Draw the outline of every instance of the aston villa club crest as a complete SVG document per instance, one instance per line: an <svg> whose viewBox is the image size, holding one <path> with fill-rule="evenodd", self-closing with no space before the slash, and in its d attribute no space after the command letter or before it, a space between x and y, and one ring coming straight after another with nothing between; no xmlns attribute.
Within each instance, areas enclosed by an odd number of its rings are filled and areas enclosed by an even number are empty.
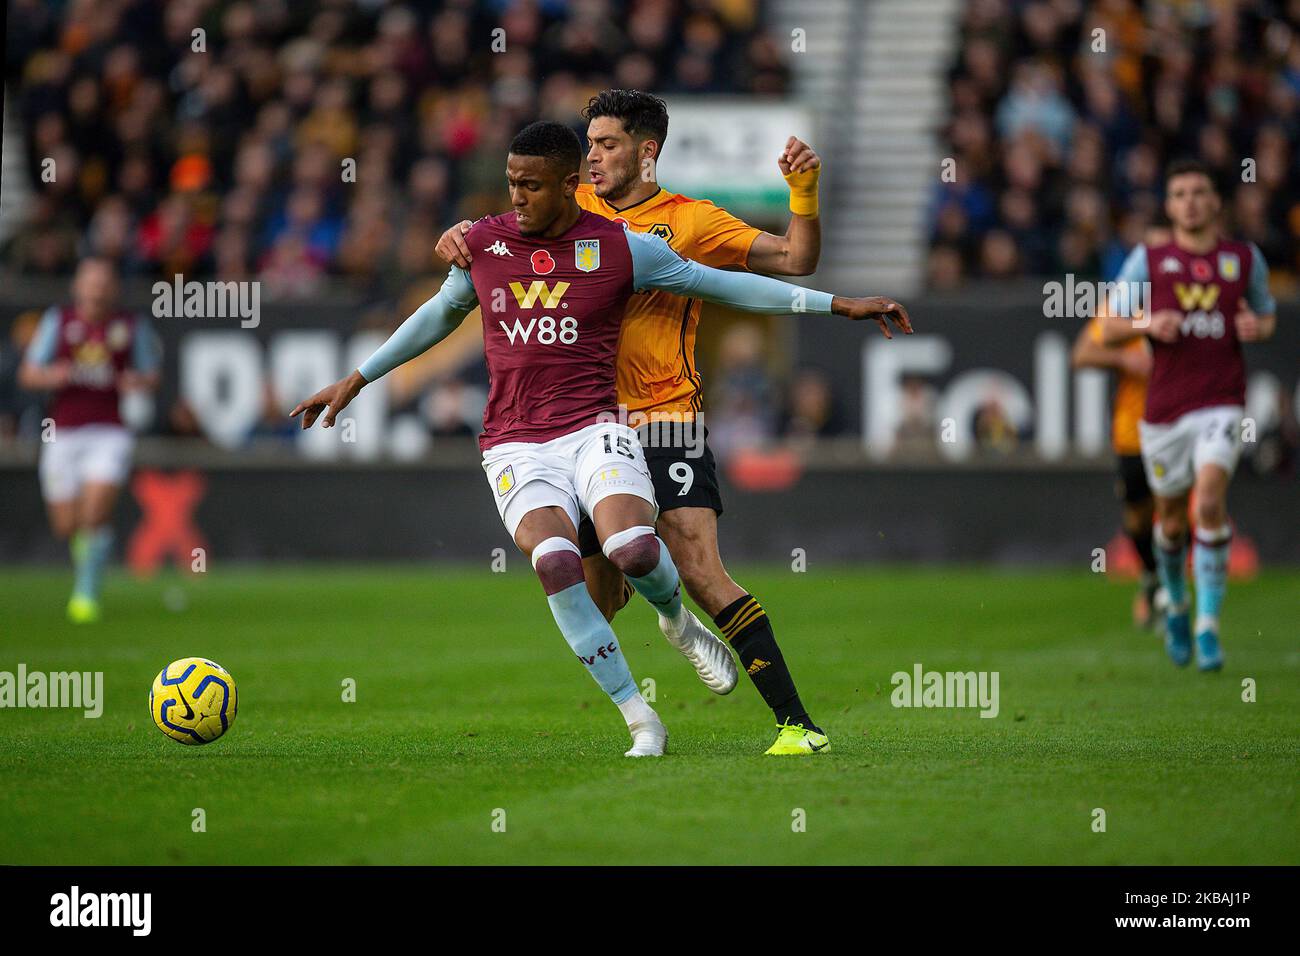
<svg viewBox="0 0 1300 956"><path fill-rule="evenodd" d="M125 321L115 321L108 326L106 333L106 340L110 349L114 351L122 351L127 347L130 341L130 329Z"/></svg>
<svg viewBox="0 0 1300 956"><path fill-rule="evenodd" d="M504 496L514 487L515 483L512 465L509 465L498 474L495 481L497 489L498 496Z"/></svg>
<svg viewBox="0 0 1300 956"><path fill-rule="evenodd" d="M587 239L585 240L576 240L574 248L575 264L578 270L584 272L592 272L599 268L600 262L600 248L598 239Z"/></svg>
<svg viewBox="0 0 1300 956"><path fill-rule="evenodd" d="M548 251L544 249L540 249L532 253L531 258L531 266L535 274L544 275L551 273L555 267L555 261Z"/></svg>
<svg viewBox="0 0 1300 956"><path fill-rule="evenodd" d="M1238 254L1227 252L1220 252L1218 258L1218 272L1222 279L1229 282L1236 281L1240 276L1240 260Z"/></svg>

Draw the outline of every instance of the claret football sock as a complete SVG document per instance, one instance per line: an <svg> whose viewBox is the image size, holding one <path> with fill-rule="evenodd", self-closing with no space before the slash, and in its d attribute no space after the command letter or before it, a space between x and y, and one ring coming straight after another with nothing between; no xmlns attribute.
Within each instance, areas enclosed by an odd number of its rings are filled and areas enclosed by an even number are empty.
<svg viewBox="0 0 1300 956"><path fill-rule="evenodd" d="M807 729L820 733L821 729L814 723L801 702L789 670L777 643L768 616L760 604L748 593L721 610L714 620L719 630L740 658L741 663L766 703L773 711L778 724L801 724Z"/></svg>
<svg viewBox="0 0 1300 956"><path fill-rule="evenodd" d="M80 597L97 600L99 595L103 571L110 557L113 537L111 528L105 526L78 532L75 538L72 549L75 571L74 594Z"/></svg>
<svg viewBox="0 0 1300 956"><path fill-rule="evenodd" d="M1185 536L1177 542L1169 540L1161 526L1157 525L1154 532L1156 548L1157 566L1162 584L1165 589L1172 608L1180 608L1185 605L1187 598L1185 571L1187 544Z"/></svg>
<svg viewBox="0 0 1300 956"><path fill-rule="evenodd" d="M1196 588L1197 632L1208 630L1217 632L1219 614L1226 591L1228 562L1232 530L1226 525L1219 528L1197 528L1193 553L1193 564Z"/></svg>
<svg viewBox="0 0 1300 956"><path fill-rule="evenodd" d="M649 526L636 526L609 536L603 544L604 553L625 575L634 588L663 616L675 622L682 616L681 588L678 573L667 548Z"/></svg>

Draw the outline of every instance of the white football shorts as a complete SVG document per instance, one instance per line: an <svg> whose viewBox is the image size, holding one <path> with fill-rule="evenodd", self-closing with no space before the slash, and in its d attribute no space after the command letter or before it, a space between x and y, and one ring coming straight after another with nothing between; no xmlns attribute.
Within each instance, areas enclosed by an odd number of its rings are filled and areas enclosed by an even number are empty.
<svg viewBox="0 0 1300 956"><path fill-rule="evenodd" d="M1190 411L1173 422L1164 424L1139 423L1142 457L1149 485L1155 495L1162 497L1177 497L1191 489L1197 473L1204 464L1216 464L1231 476L1235 471L1241 452L1241 431L1244 412L1242 406L1212 406Z"/></svg>
<svg viewBox="0 0 1300 956"><path fill-rule="evenodd" d="M482 466L493 493L501 519L512 538L524 516L531 510L552 506L564 509L577 529L582 513L589 515L600 501L613 494L632 494L657 507L645 454L634 430L617 422L592 424L573 433L543 442L507 442L485 451Z"/></svg>
<svg viewBox="0 0 1300 956"><path fill-rule="evenodd" d="M39 478L44 499L51 504L75 499L83 486L89 483L122 485L129 475L134 441L133 433L124 426L107 424L91 424L72 427L55 426L51 441L43 443L39 460Z"/></svg>

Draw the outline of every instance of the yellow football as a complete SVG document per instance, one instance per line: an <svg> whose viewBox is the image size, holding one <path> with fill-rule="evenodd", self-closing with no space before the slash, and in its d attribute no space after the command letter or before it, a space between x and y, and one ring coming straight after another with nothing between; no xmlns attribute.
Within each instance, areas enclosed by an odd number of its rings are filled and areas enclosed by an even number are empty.
<svg viewBox="0 0 1300 956"><path fill-rule="evenodd" d="M166 666L155 679L149 697L150 715L158 729L176 742L193 745L209 743L222 736L234 721L237 709L237 692L234 679L224 668L212 661L197 657L177 660Z"/></svg>

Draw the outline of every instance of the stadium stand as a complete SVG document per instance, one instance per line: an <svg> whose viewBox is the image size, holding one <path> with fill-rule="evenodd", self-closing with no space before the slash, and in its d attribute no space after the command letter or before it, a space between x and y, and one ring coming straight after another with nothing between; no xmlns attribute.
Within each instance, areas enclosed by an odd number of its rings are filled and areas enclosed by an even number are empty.
<svg viewBox="0 0 1300 956"><path fill-rule="evenodd" d="M7 60L25 147L30 201L13 211L3 258L25 274L66 274L78 256L94 251L114 258L128 276L188 274L262 279L270 296L310 296L330 274L381 287L432 268L435 239L451 221L500 210L502 148L519 126L540 116L574 122L591 92L613 85L677 92L782 93L788 75L771 37L756 29L757 0L554 0L484 3L259 2L76 0L60 7L30 0L17 0L10 8ZM354 165L356 188L342 188L348 161ZM505 30L496 53L491 41L498 26Z"/></svg>
<svg viewBox="0 0 1300 956"><path fill-rule="evenodd" d="M937 184L932 201L932 245L927 273L930 287L954 287L966 279L1071 273L1113 276L1127 251L1161 220L1161 173L1171 158L1194 154L1210 164L1221 184L1230 228L1261 247L1279 283L1292 282L1300 267L1300 152L1300 45L1294 39L1300 20L1298 4L1255 2L1215 4L1056 0L973 0L965 10L959 58L950 73L951 116L945 132L945 154L955 159L955 181Z"/></svg>

